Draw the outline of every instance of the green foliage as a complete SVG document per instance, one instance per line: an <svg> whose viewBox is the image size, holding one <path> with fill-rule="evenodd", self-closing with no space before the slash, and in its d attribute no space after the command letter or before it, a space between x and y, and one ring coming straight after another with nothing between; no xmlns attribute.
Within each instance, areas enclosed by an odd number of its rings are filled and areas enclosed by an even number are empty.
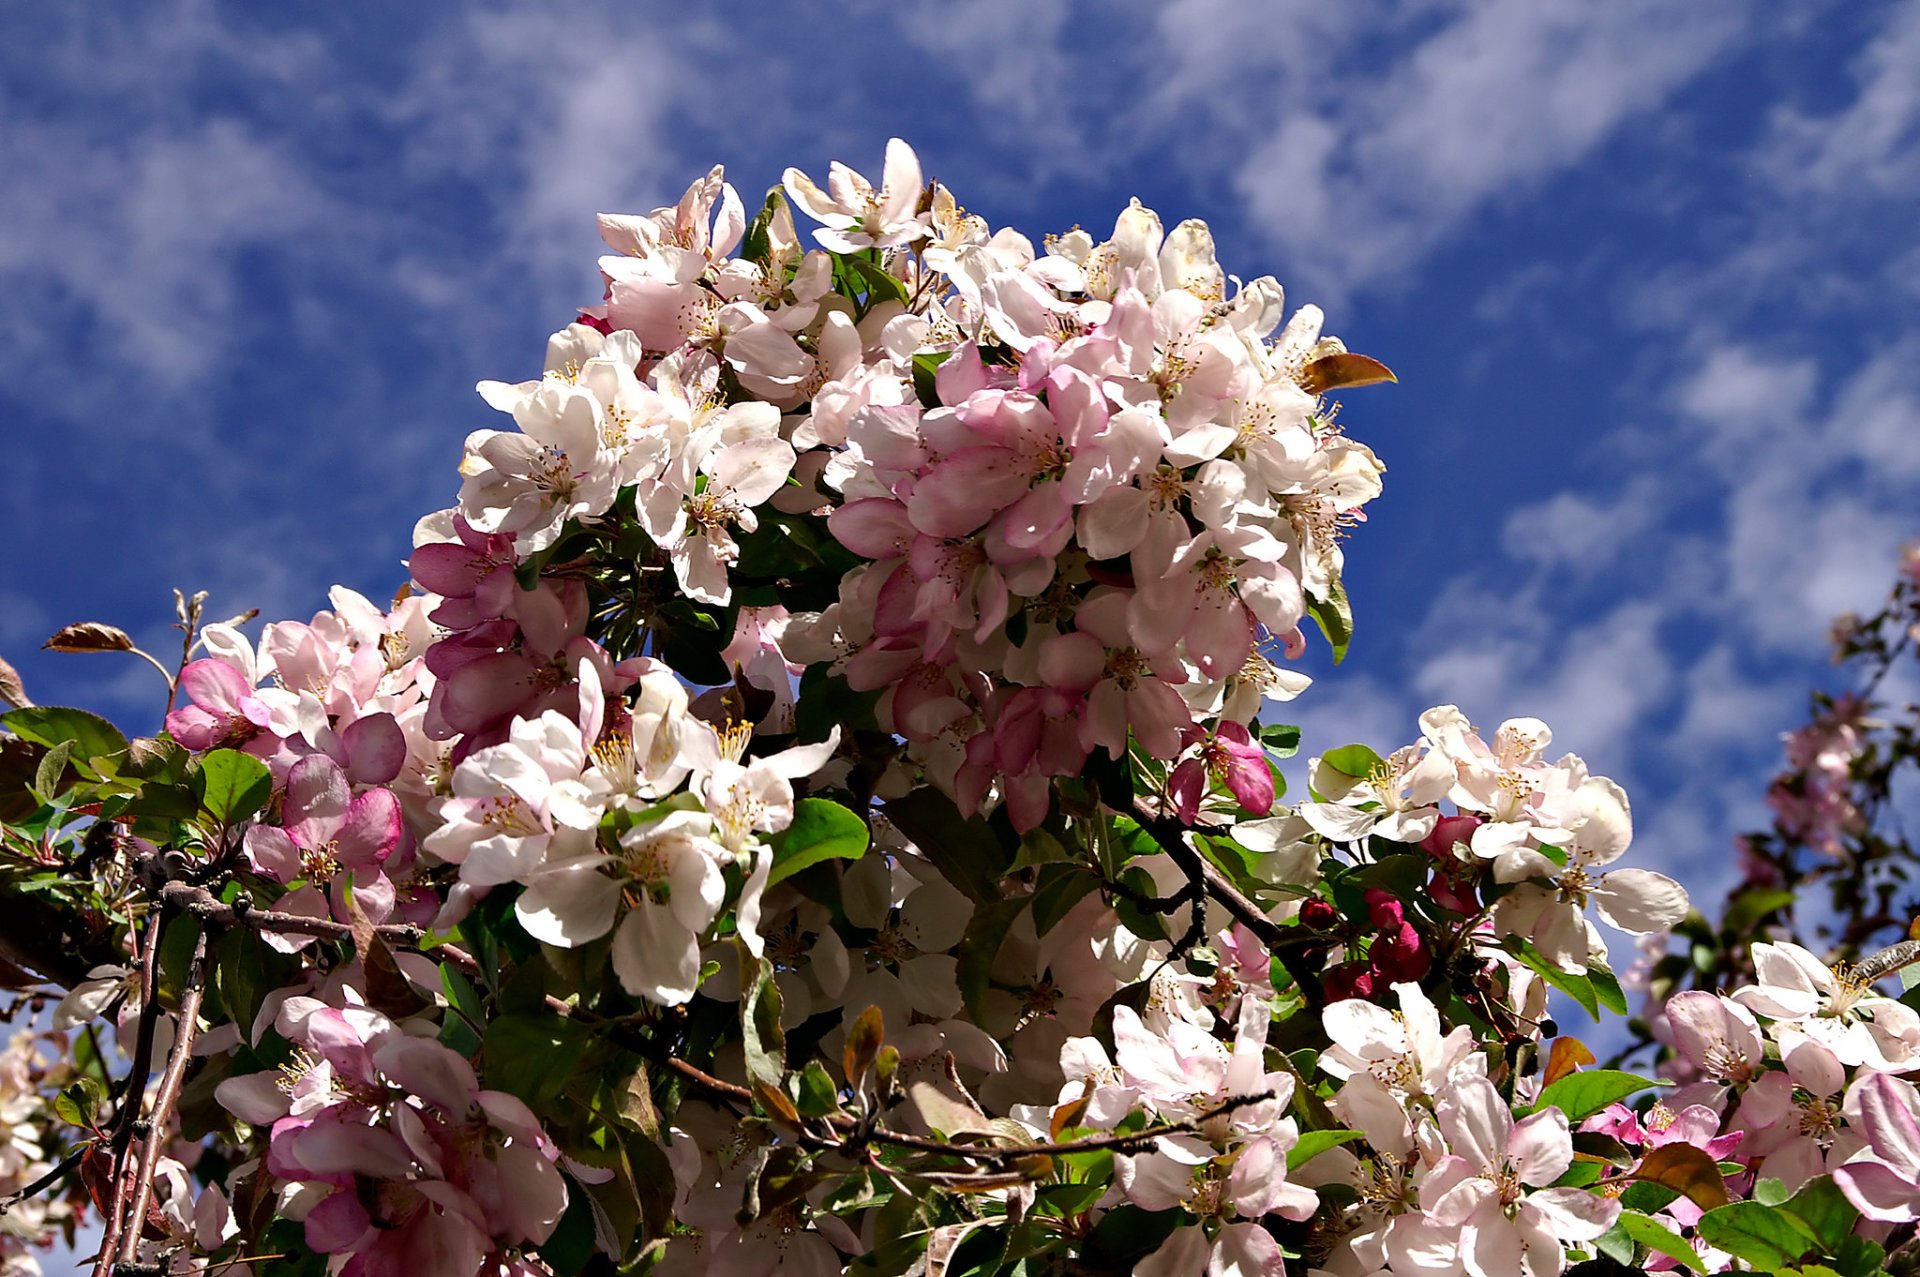
<svg viewBox="0 0 1920 1277"><path fill-rule="evenodd" d="M1549 1084L1541 1092L1537 1108L1555 1107L1562 1110L1571 1123L1576 1123L1627 1097L1656 1084L1653 1080L1617 1070L1597 1069L1571 1073Z"/></svg>
<svg viewBox="0 0 1920 1277"><path fill-rule="evenodd" d="M822 798L808 797L797 801L793 822L771 838L773 862L768 881L769 888L804 870L829 859L855 860L865 854L871 841L867 823L841 804Z"/></svg>
<svg viewBox="0 0 1920 1277"><path fill-rule="evenodd" d="M192 775L192 786L204 812L216 826L229 826L254 815L264 808L273 791L273 778L267 766L258 759L233 749L217 749L202 757Z"/></svg>

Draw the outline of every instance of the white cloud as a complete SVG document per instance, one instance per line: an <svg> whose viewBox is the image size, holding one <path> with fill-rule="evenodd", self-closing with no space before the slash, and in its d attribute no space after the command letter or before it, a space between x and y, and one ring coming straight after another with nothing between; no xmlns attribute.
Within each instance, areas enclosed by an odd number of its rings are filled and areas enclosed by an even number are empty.
<svg viewBox="0 0 1920 1277"><path fill-rule="evenodd" d="M1920 6L1911 2L1889 6L1887 22L1859 56L1853 69L1858 90L1851 103L1827 115L1783 109L1776 118L1774 144L1762 160L1780 185L1855 196L1863 192L1909 196L1920 188L1920 28Z"/></svg>
<svg viewBox="0 0 1920 1277"><path fill-rule="evenodd" d="M469 11L420 43L416 65L388 110L408 136L407 159L418 172L442 173L472 185L484 204L475 213L496 216L500 251L539 292L534 300L550 309L594 300L592 262L598 248L593 219L597 212L646 210L675 197L694 174L670 140L669 116L676 99L705 91L693 67L699 62L694 33L685 23L638 12L623 18L597 6Z"/></svg>
<svg viewBox="0 0 1920 1277"><path fill-rule="evenodd" d="M1604 498L1577 491L1560 491L1543 500L1517 509L1508 517L1502 532L1502 548L1514 560L1544 569L1560 569L1584 580L1609 569L1617 559L1620 545L1645 533L1661 512L1660 484L1649 476L1629 484L1616 495Z"/></svg>
<svg viewBox="0 0 1920 1277"><path fill-rule="evenodd" d="M1481 594L1481 623L1446 645L1418 655L1410 681L1427 701L1457 703L1474 721L1490 727L1506 717L1540 716L1555 730L1555 749L1581 753L1597 770L1629 775L1639 753L1635 746L1647 713L1669 696L1673 681L1672 659L1662 643L1663 609L1651 602L1625 602L1575 628L1565 629L1536 602ZM1430 619L1420 632L1430 634L1440 628Z"/></svg>
<svg viewBox="0 0 1920 1277"><path fill-rule="evenodd" d="M1365 15L1325 35L1335 47L1318 47L1286 22L1269 23L1264 38L1250 31L1240 49L1206 48L1223 82L1237 85L1242 63L1271 59L1270 46L1286 41L1340 69L1331 75L1318 64L1286 65L1271 113L1249 140L1235 181L1253 223L1332 286L1377 283L1417 262L1472 215L1565 170L1637 118L1657 107L1731 46L1740 34L1740 8L1656 0L1593 6L1568 0L1494 0L1437 13L1428 5L1420 13L1429 32L1401 56L1384 51Z"/></svg>
<svg viewBox="0 0 1920 1277"><path fill-rule="evenodd" d="M94 340L111 360L134 364L163 391L189 386L220 361L240 323L248 299L235 268L246 251L299 252L312 228L323 223L341 235L353 218L314 185L281 141L237 116L189 112L182 103L193 77L215 65L282 85L309 69L311 49L299 40L277 49L253 49L222 31L202 3L181 2L138 23L93 25L46 40L32 74L65 96L73 109L55 113L12 109L0 88L0 108L11 117L0 135L0 228L0 277L12 295L36 300L5 319L7 359L22 366L46 358L57 340L44 326L47 314L74 310L91 320Z"/></svg>

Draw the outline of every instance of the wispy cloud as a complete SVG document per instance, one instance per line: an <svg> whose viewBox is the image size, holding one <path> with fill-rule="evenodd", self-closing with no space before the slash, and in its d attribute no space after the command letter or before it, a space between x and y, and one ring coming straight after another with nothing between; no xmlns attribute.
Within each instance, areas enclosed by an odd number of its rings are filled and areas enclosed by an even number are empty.
<svg viewBox="0 0 1920 1277"><path fill-rule="evenodd" d="M1413 266L1481 210L1507 204L1576 163L1632 122L1658 107L1739 40L1743 6L1704 6L1669 0L1593 5L1567 0L1496 0L1490 3L1300 7L1280 21L1263 8L1215 0L1183 0L1166 8L1159 24L1171 55L1160 96L1179 102L1181 137L1205 163L1235 156L1234 182L1251 224L1263 230L1315 287L1340 289L1381 282Z"/></svg>

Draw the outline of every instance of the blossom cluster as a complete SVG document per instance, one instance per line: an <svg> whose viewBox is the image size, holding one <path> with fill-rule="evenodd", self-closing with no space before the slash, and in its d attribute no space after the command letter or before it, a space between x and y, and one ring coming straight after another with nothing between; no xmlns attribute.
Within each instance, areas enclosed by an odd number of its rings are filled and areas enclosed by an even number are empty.
<svg viewBox="0 0 1920 1277"><path fill-rule="evenodd" d="M102 754L99 721L8 715L36 756L32 841L111 883L86 903L119 947L59 1007L66 1027L114 1015L121 1052L163 1075L130 1080L90 1141L154 1175L146 1219L119 1219L126 1192L96 1194L130 1258L180 1271L236 1271L276 1247L349 1277L626 1271L683 1274L1131 1271L1151 1274L1550 1277L1589 1257L1716 1270L1754 1261L1718 1216L1730 1196L1833 1192L1873 1228L1915 1220L1920 1150L1920 1015L1790 944L1755 944L1756 985L1675 998L1663 1021L1684 1086L1629 1109L1654 1082L1604 1067L1553 1023L1572 1006L1626 1012L1599 922L1658 947L1690 910L1672 878L1621 863L1633 838L1627 795L1525 718L1483 734L1453 705L1428 710L1407 747L1324 749L1285 790L1298 731L1262 718L1301 690L1306 619L1343 646L1342 538L1381 491L1381 463L1342 430L1330 392L1392 376L1323 333L1321 312L1221 268L1207 227L1130 204L1103 241L1077 229L1035 243L970 214L895 140L878 183L836 163L823 186L791 169L754 217L718 168L653 213L601 217L603 295L550 340L541 377L478 387L500 420L465 439L455 503L417 522L406 584L389 606L340 588L309 622L197 626L162 738Z"/></svg>
<svg viewBox="0 0 1920 1277"><path fill-rule="evenodd" d="M48 1136L54 1123L44 1092L61 1081L65 1069L49 1060L46 1041L29 1030L15 1032L0 1053L0 1196L9 1197L27 1188L50 1170ZM0 1220L0 1277L39 1277L42 1270L34 1251L51 1243L54 1225L65 1209L33 1197L12 1204Z"/></svg>

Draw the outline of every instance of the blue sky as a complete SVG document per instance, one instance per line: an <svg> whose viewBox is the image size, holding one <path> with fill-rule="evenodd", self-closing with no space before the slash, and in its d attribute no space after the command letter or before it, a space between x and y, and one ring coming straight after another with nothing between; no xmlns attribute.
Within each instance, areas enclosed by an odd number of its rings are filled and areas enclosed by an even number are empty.
<svg viewBox="0 0 1920 1277"><path fill-rule="evenodd" d="M0 571L0 646L39 701L90 703L139 728L158 715L157 678L132 661L38 653L45 635L70 620L109 620L166 651L172 586L211 589L213 612L306 617L338 580L381 598L399 582L413 519L452 500L461 438L493 420L472 383L535 372L546 333L596 296L594 212L650 209L720 161L751 204L786 164L876 169L887 136L903 135L971 210L1029 233L1106 225L1131 193L1173 219L1210 219L1230 271L1279 276L1293 301L1323 304L1332 330L1399 371L1401 386L1353 393L1344 419L1389 462L1387 494L1349 545L1349 583L1361 626L1350 660L1297 703L1313 742L1402 742L1425 705L1454 700L1482 724L1528 712L1635 795L1641 855L1712 895L1727 884L1730 835L1761 820L1760 791L1811 682L1829 678L1822 637L1832 612L1874 604L1920 514L1920 3L1768 5L1712 0L1253 3L1212 0L791 4L780 8L640 4L224 6L200 0L6 7L0 20L0 369L9 549Z"/></svg>

